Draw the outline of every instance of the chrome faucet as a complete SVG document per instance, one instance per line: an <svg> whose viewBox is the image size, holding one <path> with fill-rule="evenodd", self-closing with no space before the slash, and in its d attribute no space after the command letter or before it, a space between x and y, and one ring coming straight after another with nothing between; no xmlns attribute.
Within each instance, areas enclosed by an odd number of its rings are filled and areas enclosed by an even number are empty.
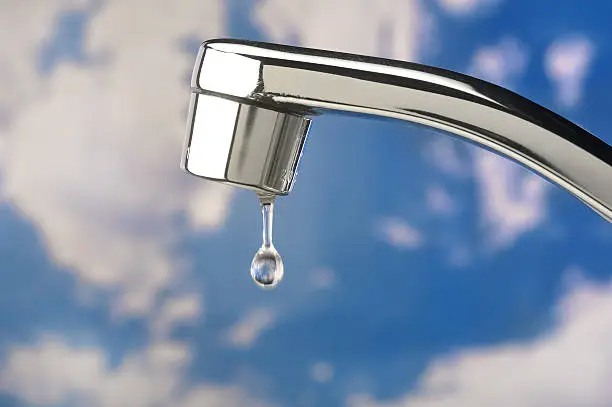
<svg viewBox="0 0 612 407"><path fill-rule="evenodd" d="M525 166L572 193L607 220L612 222L612 147L575 124L529 100L499 86L455 72L423 65L358 55L257 42L219 39L207 41L200 47L192 77L188 124L181 165L186 172L203 178L254 190L264 200L291 192L311 117L331 111L339 111L401 119L447 131L487 147Z"/></svg>

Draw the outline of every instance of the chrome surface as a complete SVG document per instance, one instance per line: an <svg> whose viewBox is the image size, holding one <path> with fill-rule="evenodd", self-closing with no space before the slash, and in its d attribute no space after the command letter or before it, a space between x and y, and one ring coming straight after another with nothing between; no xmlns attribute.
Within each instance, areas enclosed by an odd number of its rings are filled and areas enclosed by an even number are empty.
<svg viewBox="0 0 612 407"><path fill-rule="evenodd" d="M191 81L192 95L188 128L183 153L182 168L194 175L252 189L261 194L287 194L292 186L309 123L306 117L333 111L339 111L401 119L454 133L516 161L569 191L583 201L607 220L612 222L612 147L575 124L535 103L499 86L447 70L411 63L321 50L236 40L210 40L201 45Z"/></svg>
<svg viewBox="0 0 612 407"><path fill-rule="evenodd" d="M262 194L285 194L290 191L299 159L309 126L310 120L301 116L280 112L209 95L194 93L191 99L189 112L189 147L183 155L183 167L192 174L243 187L253 189Z"/></svg>

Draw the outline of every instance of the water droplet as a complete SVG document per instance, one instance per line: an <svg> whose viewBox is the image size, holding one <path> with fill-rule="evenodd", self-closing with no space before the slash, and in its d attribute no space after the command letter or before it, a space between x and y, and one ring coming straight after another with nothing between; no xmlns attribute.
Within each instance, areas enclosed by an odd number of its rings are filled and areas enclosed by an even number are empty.
<svg viewBox="0 0 612 407"><path fill-rule="evenodd" d="M254 281L260 286L266 288L273 288L282 280L284 273L284 269L282 259L274 247L263 247L258 250L253 259L251 266L251 275Z"/></svg>
<svg viewBox="0 0 612 407"><path fill-rule="evenodd" d="M282 280L284 273L284 269L282 259L278 252L275 248L272 241L273 217L273 212L274 198L266 197L260 197L262 212L263 229L262 236L262 245L255 255L251 264L251 275L253 279L260 287L267 288L273 288Z"/></svg>

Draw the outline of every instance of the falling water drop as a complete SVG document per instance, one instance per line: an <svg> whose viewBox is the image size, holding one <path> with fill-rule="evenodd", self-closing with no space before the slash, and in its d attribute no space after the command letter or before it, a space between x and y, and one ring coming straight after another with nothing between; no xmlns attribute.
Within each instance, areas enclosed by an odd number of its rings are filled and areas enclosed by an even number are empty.
<svg viewBox="0 0 612 407"><path fill-rule="evenodd" d="M262 239L262 245L255 255L251 264L251 275L256 284L263 288L273 288L282 280L284 273L284 269L282 259L273 244L272 238L274 199L270 198L265 199L260 198L262 213L263 226Z"/></svg>

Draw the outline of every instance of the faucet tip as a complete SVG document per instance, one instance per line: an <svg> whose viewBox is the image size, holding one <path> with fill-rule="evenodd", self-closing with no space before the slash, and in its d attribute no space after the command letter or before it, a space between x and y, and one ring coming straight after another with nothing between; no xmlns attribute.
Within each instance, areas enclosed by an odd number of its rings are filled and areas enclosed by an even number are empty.
<svg viewBox="0 0 612 407"><path fill-rule="evenodd" d="M265 197L288 194L292 188L298 164L310 124L310 119L293 113L287 113L253 105L246 101L240 102L219 96L196 93L192 93L186 137L180 166L187 172L196 176L252 190Z"/></svg>

